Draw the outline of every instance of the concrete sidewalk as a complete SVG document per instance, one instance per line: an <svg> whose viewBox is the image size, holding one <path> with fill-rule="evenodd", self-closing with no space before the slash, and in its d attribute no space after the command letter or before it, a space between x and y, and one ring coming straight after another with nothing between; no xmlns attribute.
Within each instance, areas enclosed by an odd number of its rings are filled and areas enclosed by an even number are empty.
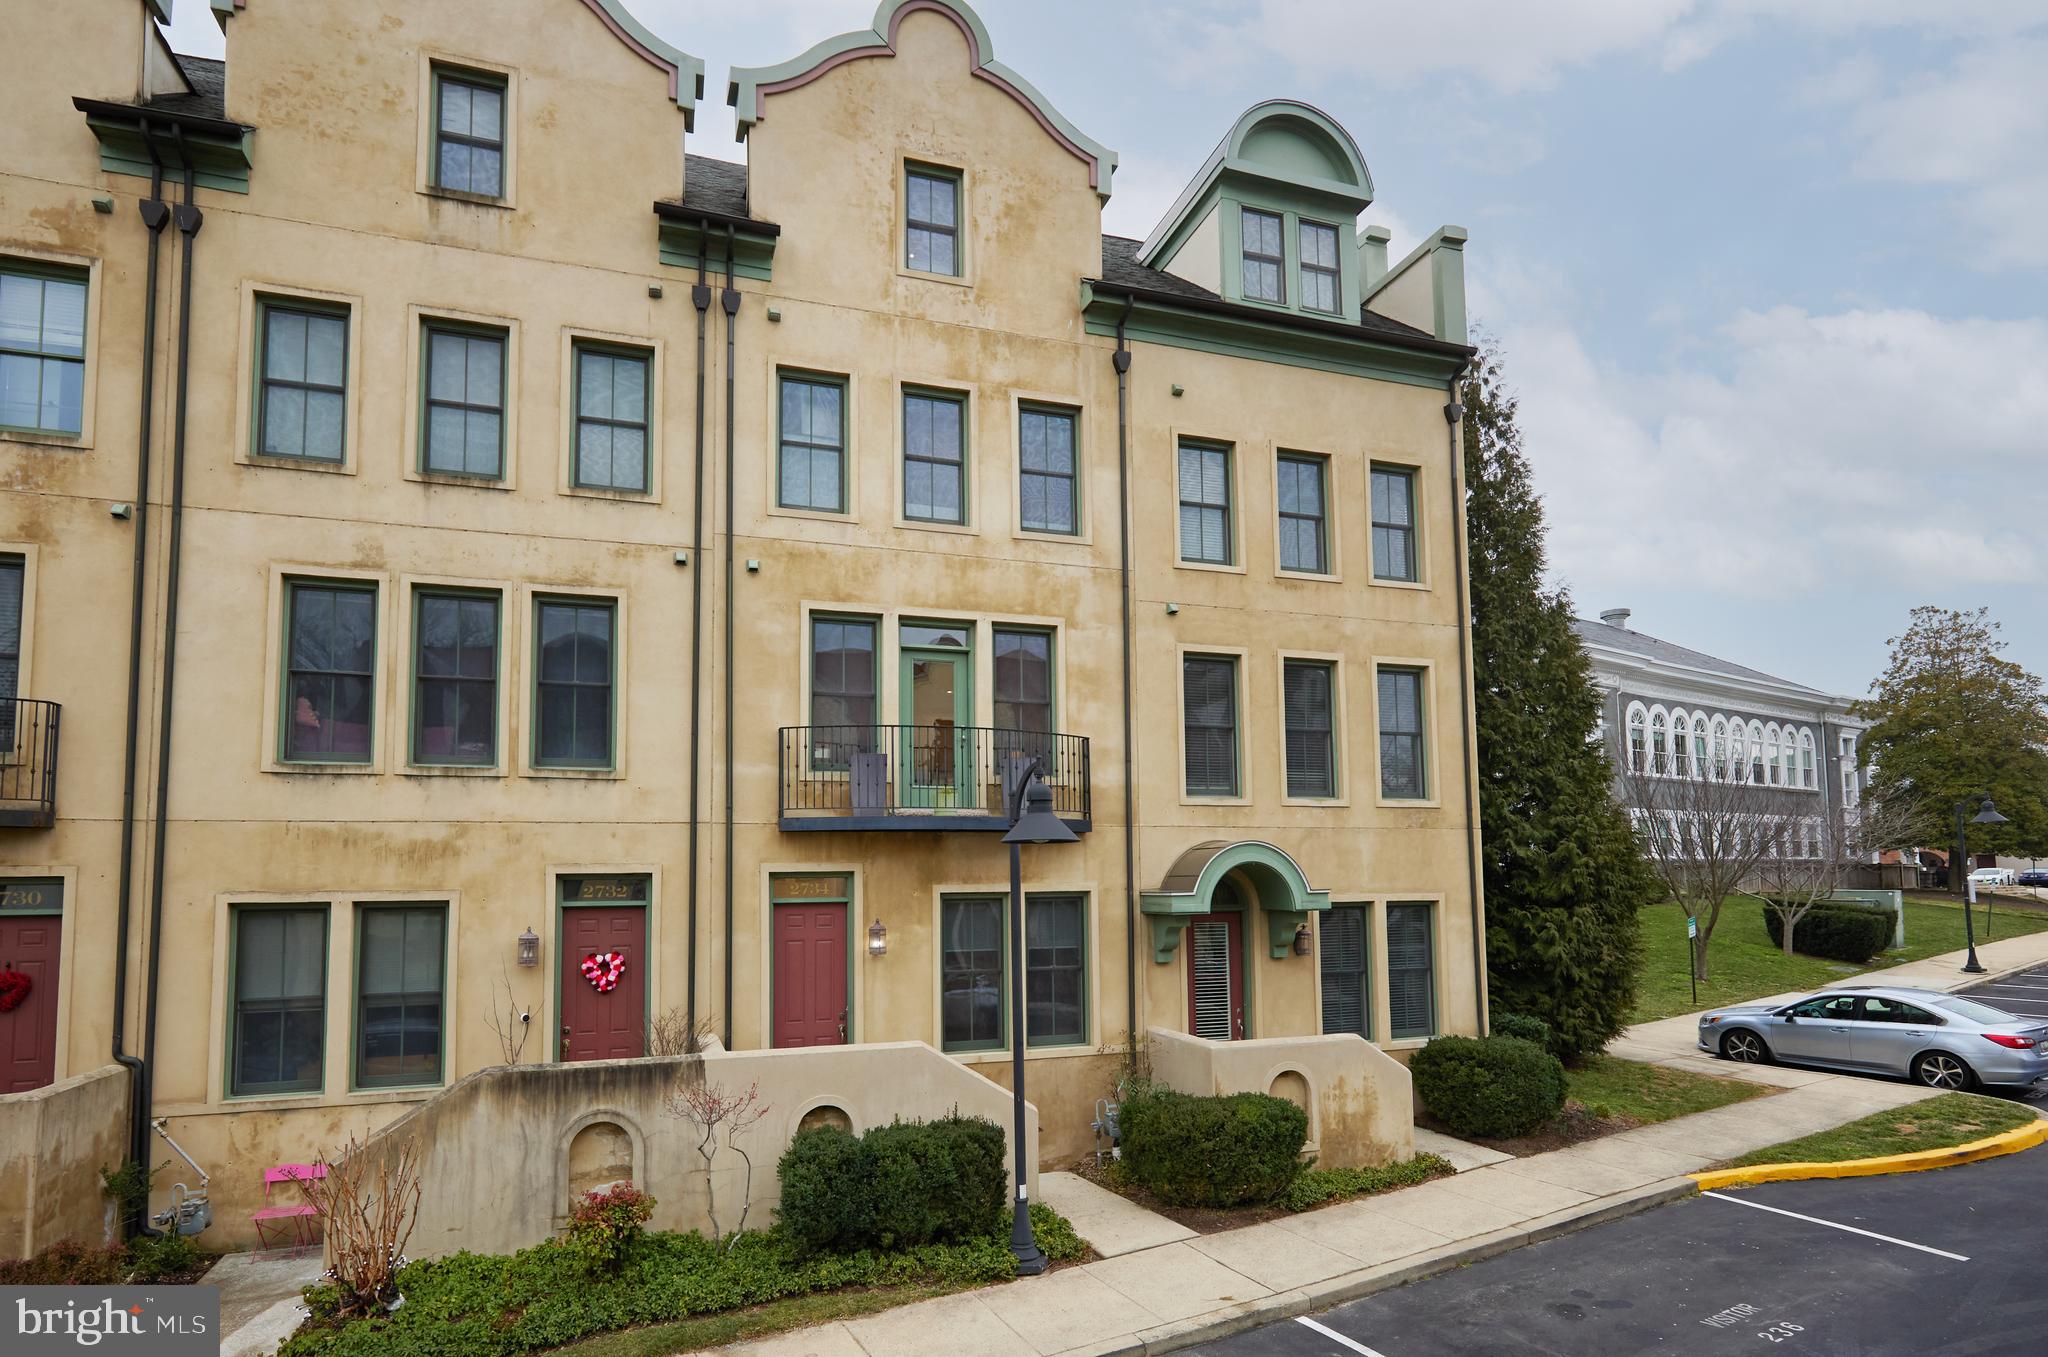
<svg viewBox="0 0 2048 1357"><path fill-rule="evenodd" d="M731 1347L749 1357L950 1357L966 1351L993 1357L1075 1357L1166 1352L1291 1315L1303 1314L1692 1192L1691 1174L1710 1164L1933 1096L1935 1090L1854 1076L1716 1061L1696 1049L1696 1014L1633 1027L1608 1049L1616 1056L1775 1086L1778 1093L1548 1153L1469 1167L1448 1179L1208 1236L1176 1237L1181 1228L1130 1205L1076 1178L1086 1194L1063 1182L1045 1194L1072 1202L1111 1239L1103 1260L1045 1275ZM1950 990L1983 978L1960 973L1961 952L1868 974L1859 980ZM1978 949L1992 975L2048 961L2048 933L2001 940Z"/></svg>

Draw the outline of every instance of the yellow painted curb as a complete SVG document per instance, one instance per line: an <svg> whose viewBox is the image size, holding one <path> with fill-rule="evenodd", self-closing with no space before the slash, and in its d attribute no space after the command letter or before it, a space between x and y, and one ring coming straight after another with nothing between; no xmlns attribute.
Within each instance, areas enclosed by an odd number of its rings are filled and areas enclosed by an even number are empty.
<svg viewBox="0 0 2048 1357"><path fill-rule="evenodd" d="M2037 1120L2029 1125L1958 1146L1885 1156L1820 1163L1783 1163L1708 1171L1689 1175L1702 1191L1780 1181L1868 1176L1931 1170L2006 1155L2048 1142L2048 1120Z"/></svg>

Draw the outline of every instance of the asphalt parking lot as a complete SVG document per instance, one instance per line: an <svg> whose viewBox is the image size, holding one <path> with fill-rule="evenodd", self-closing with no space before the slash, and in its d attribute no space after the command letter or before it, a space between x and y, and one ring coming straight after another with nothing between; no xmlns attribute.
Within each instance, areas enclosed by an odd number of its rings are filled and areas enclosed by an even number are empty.
<svg viewBox="0 0 2048 1357"><path fill-rule="evenodd" d="M1962 992L2020 1016L2048 1021L2048 964L1985 983L1968 987Z"/></svg>
<svg viewBox="0 0 2048 1357"><path fill-rule="evenodd" d="M1765 1351L1833 1357L2036 1357L2048 1351L2048 1289L2041 1285L2042 1202L2048 1199L2048 1146L1948 1170L1877 1178L1782 1183L1695 1197L1552 1240L1308 1317L1279 1322L1192 1350L1209 1357L1633 1357L1639 1354L1730 1354Z"/></svg>

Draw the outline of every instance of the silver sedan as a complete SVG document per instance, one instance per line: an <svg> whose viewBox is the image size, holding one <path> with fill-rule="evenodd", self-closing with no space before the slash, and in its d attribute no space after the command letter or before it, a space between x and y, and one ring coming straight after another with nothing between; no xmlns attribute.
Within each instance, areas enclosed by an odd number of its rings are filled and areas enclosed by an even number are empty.
<svg viewBox="0 0 2048 1357"><path fill-rule="evenodd" d="M1703 1012L1698 1025L1700 1049L1727 1059L1754 1063L1775 1061L1908 1078L1930 1087L1961 1090L1983 1085L2028 1089L2048 1082L2048 1022L2014 1015L1968 997L1921 989L1848 986L1787 1002L1737 1005Z"/></svg>

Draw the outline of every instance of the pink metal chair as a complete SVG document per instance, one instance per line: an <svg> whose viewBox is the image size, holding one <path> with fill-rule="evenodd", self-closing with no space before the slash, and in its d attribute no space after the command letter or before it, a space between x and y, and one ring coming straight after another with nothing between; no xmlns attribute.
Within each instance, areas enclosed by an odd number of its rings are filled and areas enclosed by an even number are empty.
<svg viewBox="0 0 2048 1357"><path fill-rule="evenodd" d="M302 1184L307 1179L325 1179L327 1166L321 1164L283 1164L266 1169L264 1173L264 1206L250 1216L258 1232L259 1248L273 1248L281 1246L289 1235L293 1244L304 1245L313 1242L309 1222L318 1217L318 1210L309 1202L272 1204L272 1190L279 1185L293 1183Z"/></svg>

